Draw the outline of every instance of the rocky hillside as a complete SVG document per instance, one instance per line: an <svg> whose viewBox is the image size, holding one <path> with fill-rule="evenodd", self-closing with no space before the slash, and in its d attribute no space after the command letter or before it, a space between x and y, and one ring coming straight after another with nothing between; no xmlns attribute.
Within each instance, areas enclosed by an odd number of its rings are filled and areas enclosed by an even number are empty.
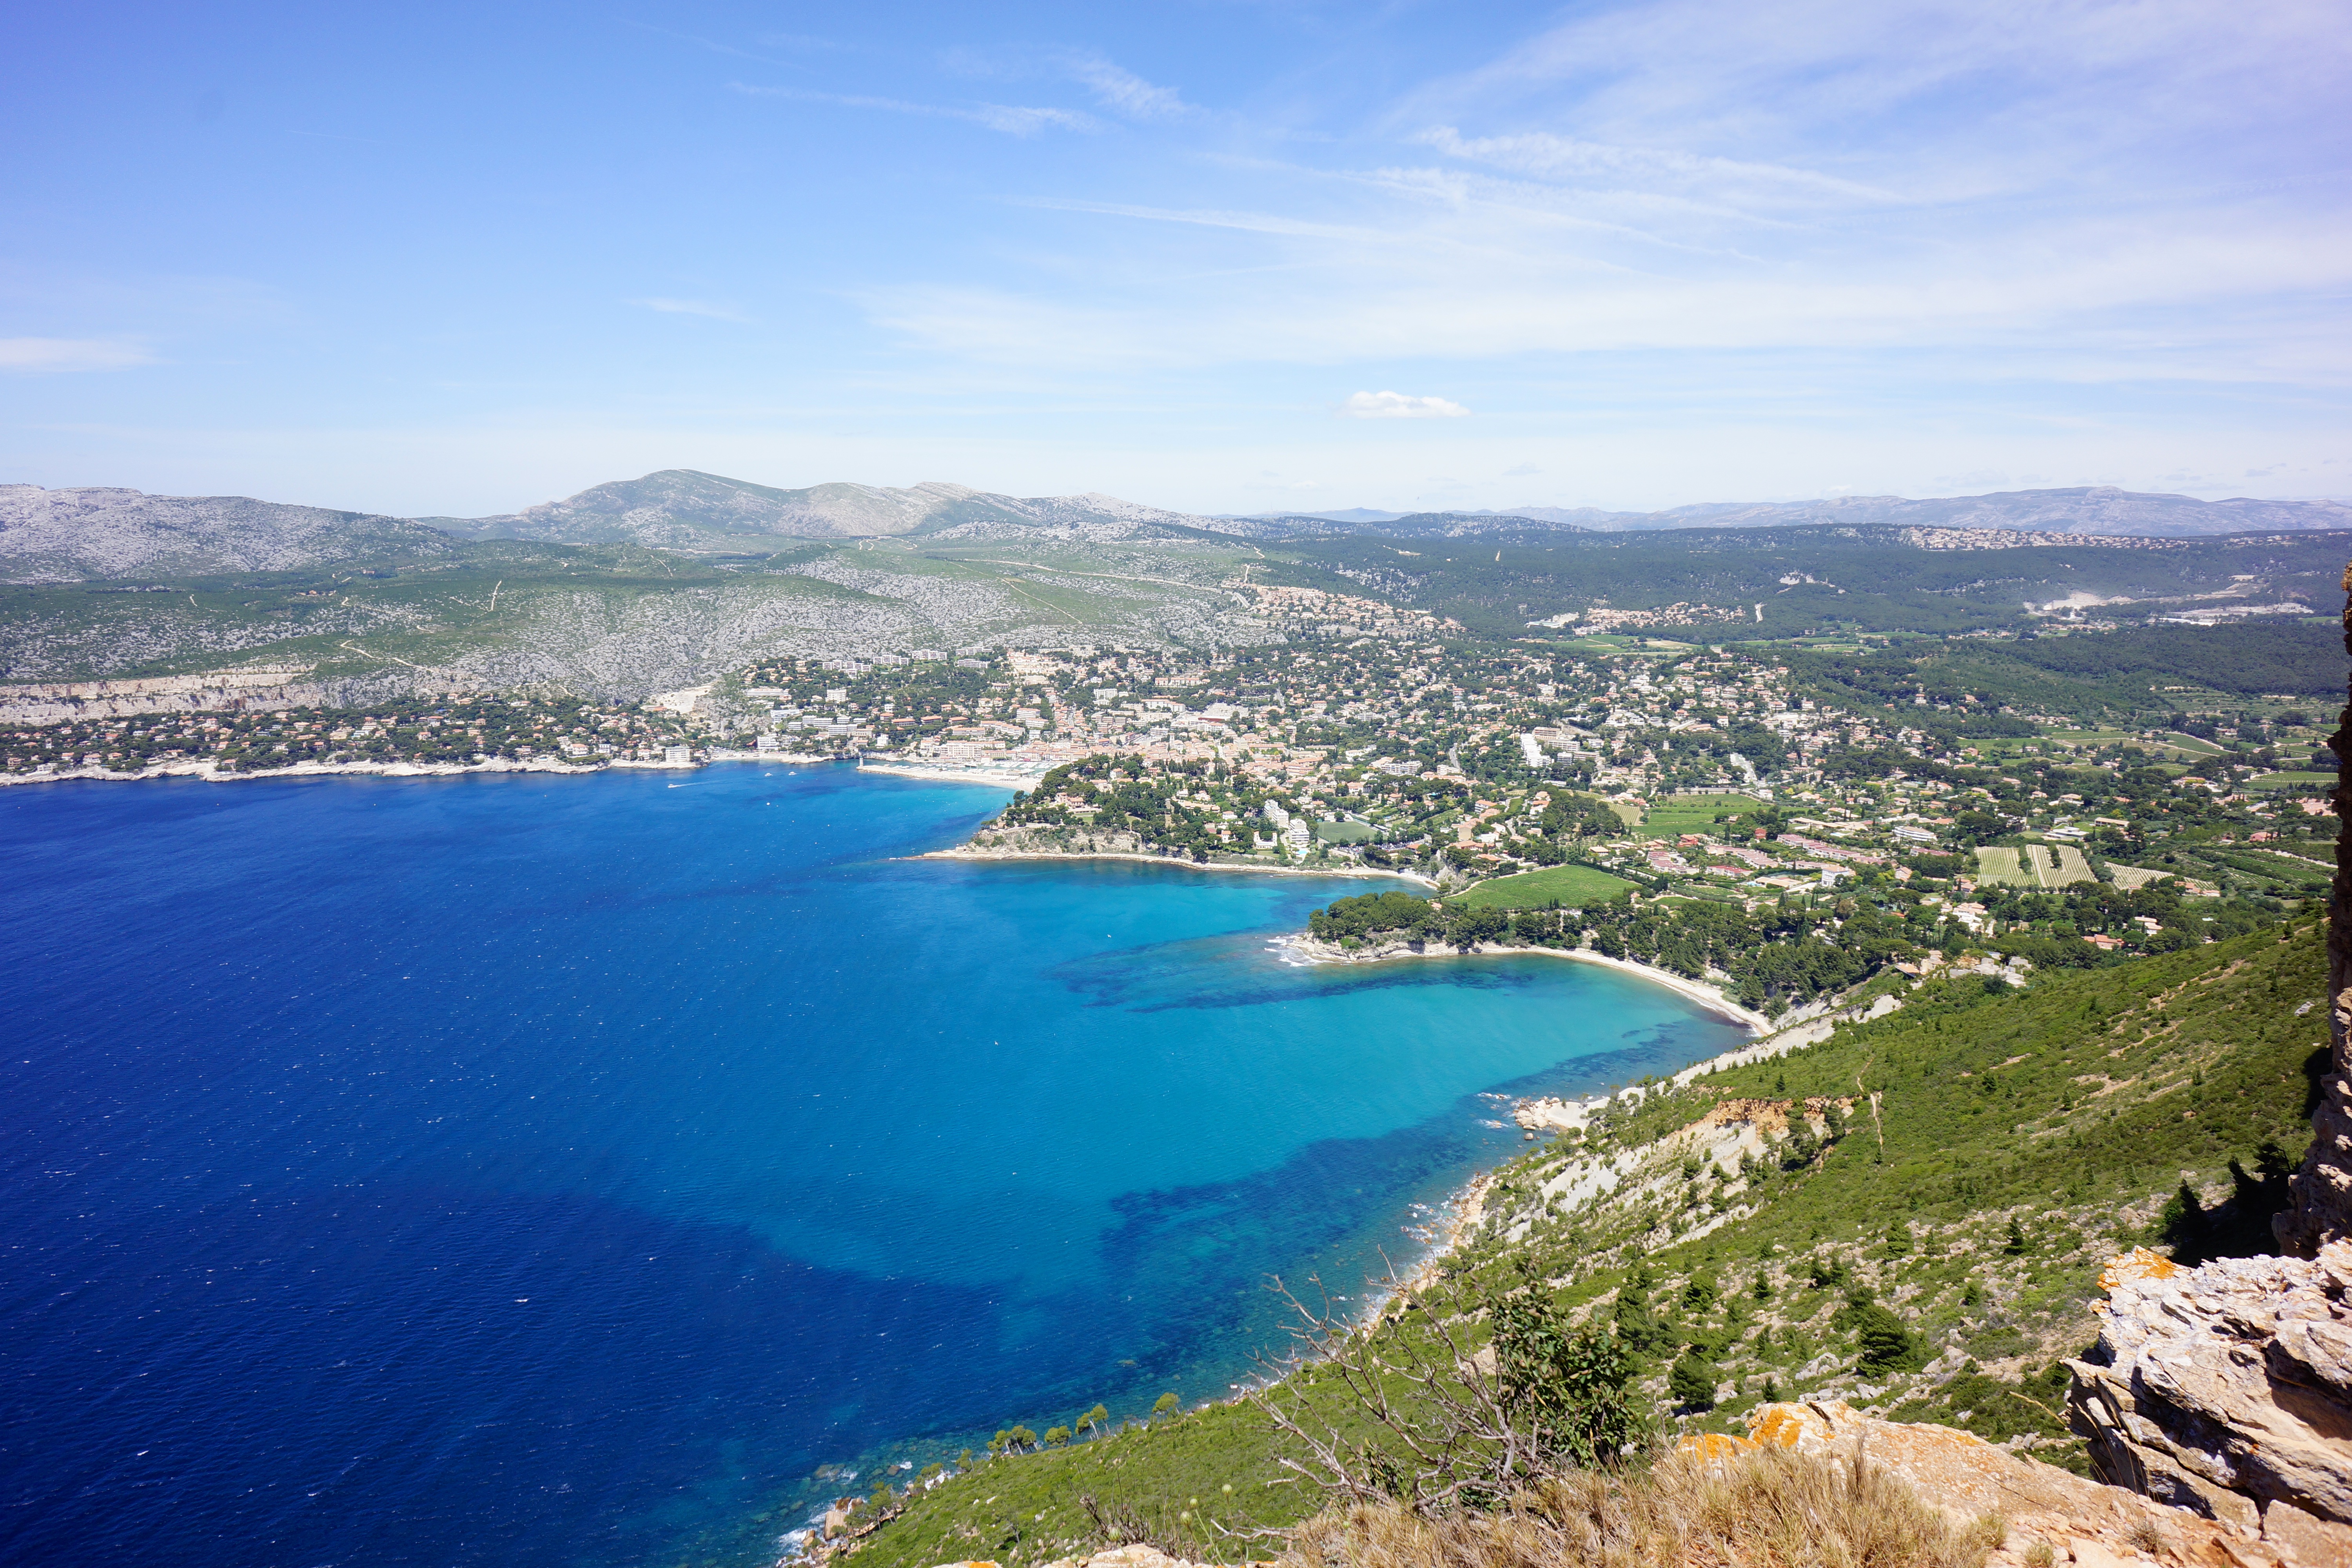
<svg viewBox="0 0 2352 1568"><path fill-rule="evenodd" d="M1215 521L1146 507L1100 495L1023 499L988 493L937 480L900 489L838 482L795 489L775 489L692 470L672 469L605 484L512 514L476 519L428 518L421 521L463 537L533 539L578 543L630 542L678 551L737 550L788 539L855 539L940 533L967 537L980 531L1104 531L1127 538L1139 526L1160 525L1216 531Z"/></svg>
<svg viewBox="0 0 2352 1568"><path fill-rule="evenodd" d="M451 554L453 542L445 533L418 522L378 515L231 497L152 496L131 489L103 488L48 489L28 485L0 485L0 582L46 584L141 576L166 578L255 571L290 571L383 557L437 558Z"/></svg>
<svg viewBox="0 0 2352 1568"><path fill-rule="evenodd" d="M1001 539L1082 544L1214 537L1234 531L1228 524L1098 494L1019 499L937 481L898 489L841 482L788 490L683 468L604 484L517 512L487 517L403 519L230 497L155 496L127 489L0 486L0 580L25 584L299 569L356 561L446 554L455 540L521 540L586 545L626 544L698 554L768 553L812 541L851 541L921 535L945 541Z"/></svg>

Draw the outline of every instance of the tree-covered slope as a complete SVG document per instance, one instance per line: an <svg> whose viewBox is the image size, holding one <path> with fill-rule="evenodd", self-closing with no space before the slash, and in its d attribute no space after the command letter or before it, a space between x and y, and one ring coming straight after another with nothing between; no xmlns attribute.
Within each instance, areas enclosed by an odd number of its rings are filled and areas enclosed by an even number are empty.
<svg viewBox="0 0 2352 1568"><path fill-rule="evenodd" d="M2015 544L2016 535L1956 535L1942 543L1900 527L1684 528L1672 533L1528 534L1467 540L1444 535L1300 539L1276 547L1284 563L1266 579L1375 595L1459 619L1473 629L1498 636L1524 636L1529 621L1603 608L1621 613L1705 605L1728 619L1694 622L1706 641L1836 633L1938 636L2050 624L2027 614L2027 605L2086 604L2105 619L2137 619L2201 605L2326 600L2342 570L2347 535L2339 533Z"/></svg>

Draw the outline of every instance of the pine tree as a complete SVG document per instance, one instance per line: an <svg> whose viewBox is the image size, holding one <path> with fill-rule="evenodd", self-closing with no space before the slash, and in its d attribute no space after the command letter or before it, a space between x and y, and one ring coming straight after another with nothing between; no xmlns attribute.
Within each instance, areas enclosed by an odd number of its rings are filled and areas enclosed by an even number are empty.
<svg viewBox="0 0 2352 1568"><path fill-rule="evenodd" d="M1712 1409L1716 1402L1715 1394L1719 1378L1718 1370L1694 1349L1687 1352L1673 1364L1668 1380L1669 1391L1680 1405L1689 1409L1702 1411Z"/></svg>

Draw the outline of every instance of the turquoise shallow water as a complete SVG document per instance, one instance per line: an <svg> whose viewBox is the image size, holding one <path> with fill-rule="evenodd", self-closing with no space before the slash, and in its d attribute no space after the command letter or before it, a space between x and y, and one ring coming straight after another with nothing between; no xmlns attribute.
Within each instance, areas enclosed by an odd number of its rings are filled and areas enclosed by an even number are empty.
<svg viewBox="0 0 2352 1568"><path fill-rule="evenodd" d="M811 1469L896 1444L955 1446L1006 1422L1222 1394L1275 1333L1264 1277L1318 1269L1346 1289L1411 1241L1414 1214L1517 1142L1490 1095L1595 1088L1714 1054L1738 1032L1669 992L1595 967L1528 957L1305 970L1268 950L1311 907L1367 884L1121 864L974 864L900 858L956 841L1003 798L984 789L744 764L693 774L51 786L0 795L7 971L0 991L7 1138L0 1149L0 1555L205 1563L673 1563L687 1549L754 1560L796 1516Z"/></svg>

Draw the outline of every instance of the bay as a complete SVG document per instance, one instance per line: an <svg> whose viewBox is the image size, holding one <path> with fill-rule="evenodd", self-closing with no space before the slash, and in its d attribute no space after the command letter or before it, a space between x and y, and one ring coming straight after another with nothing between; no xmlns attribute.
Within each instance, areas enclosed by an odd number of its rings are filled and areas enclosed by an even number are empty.
<svg viewBox="0 0 2352 1568"><path fill-rule="evenodd" d="M1518 1146L1495 1097L1594 1089L1714 1055L1739 1032L1670 991L1595 967L1530 957L1299 968L1269 946L1318 903L1383 884L1118 863L978 863L908 858L957 841L1003 801L1000 790L740 764L659 773L47 785L2 795L0 1145L0 1553L11 1560L208 1564L582 1564L772 1561L776 1537L838 1481L814 1470L949 1453L1004 1424L1224 1395L1278 1334L1264 1279L1315 1271L1343 1290L1417 1248L1411 1228L1473 1172Z"/></svg>

